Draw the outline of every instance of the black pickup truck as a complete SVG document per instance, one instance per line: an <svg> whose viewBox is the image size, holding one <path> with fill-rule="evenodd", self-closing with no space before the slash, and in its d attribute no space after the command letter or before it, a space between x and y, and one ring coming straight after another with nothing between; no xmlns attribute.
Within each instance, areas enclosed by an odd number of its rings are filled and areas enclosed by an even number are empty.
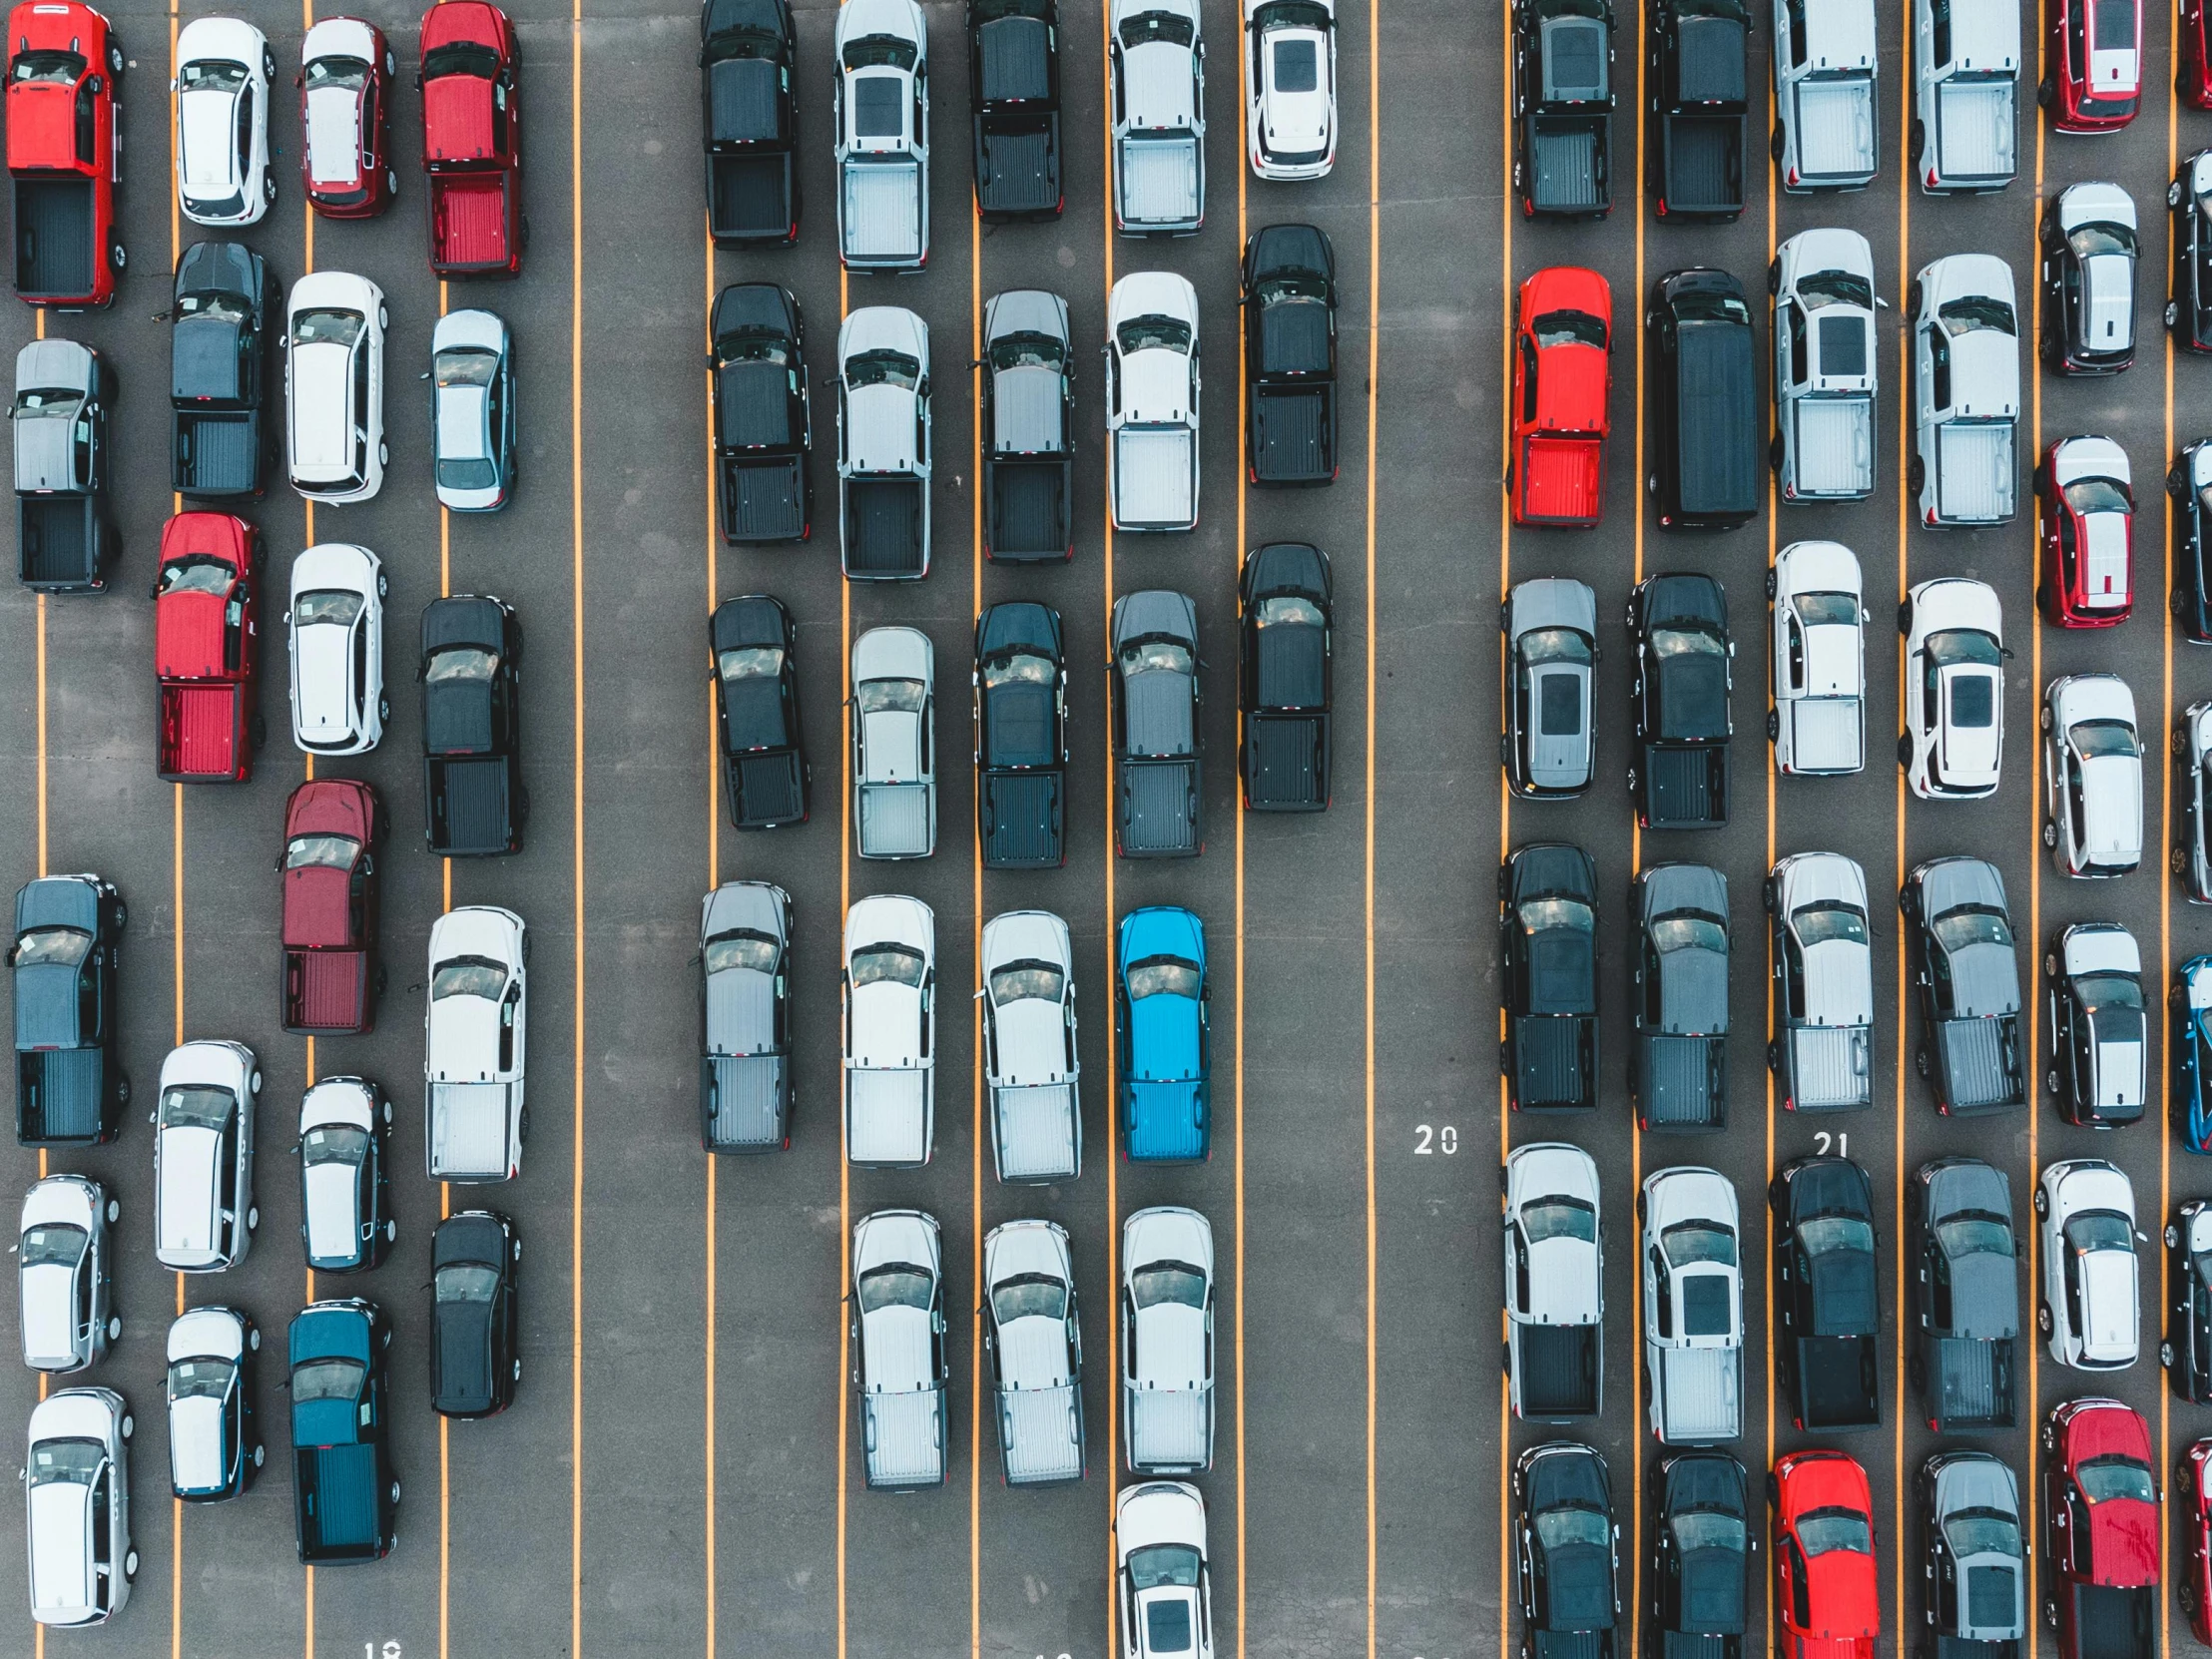
<svg viewBox="0 0 2212 1659"><path fill-rule="evenodd" d="M1631 592L1626 619L1636 663L1631 695L1635 748L1628 781L1639 824L1645 829L1699 829L1724 827L1728 813L1733 643L1730 638L1725 592L1715 579L1700 573L1652 575Z"/></svg>
<svg viewBox="0 0 2212 1659"><path fill-rule="evenodd" d="M788 0L706 0L701 16L701 52L709 232L716 245L735 247L787 246L797 241L801 215L799 173L796 161L795 30Z"/></svg>
<svg viewBox="0 0 2212 1659"><path fill-rule="evenodd" d="M1923 1035L1913 1057L1916 1069L1934 1088L1938 1111L1946 1115L1987 1112L2027 1105L2021 1020L2021 994L2016 952L2000 872L1989 862L1963 855L1933 859L1914 868L1899 895L1921 1000Z"/></svg>
<svg viewBox="0 0 2212 1659"><path fill-rule="evenodd" d="M1111 729L1117 792L1117 850L1126 857L1196 856L1201 850L1199 648L1196 605L1187 595L1158 589L1126 594L1116 601L1110 620Z"/></svg>
<svg viewBox="0 0 2212 1659"><path fill-rule="evenodd" d="M1657 0L1650 35L1650 113L1655 130L1656 210L1659 217L1718 222L1739 219L1746 204L1749 15L1742 0Z"/></svg>
<svg viewBox="0 0 2212 1659"><path fill-rule="evenodd" d="M38 1146L101 1144L115 1139L131 1087L117 1060L119 953L127 910L114 885L91 873L38 877L16 895L14 942L7 954L14 982L18 1142Z"/></svg>
<svg viewBox="0 0 2212 1659"><path fill-rule="evenodd" d="M1252 482L1262 485L1321 485L1333 482L1338 470L1336 299L1333 247L1322 231L1307 225L1279 225L1264 228L1251 238L1244 253L1241 279L1245 326L1249 471Z"/></svg>
<svg viewBox="0 0 2212 1659"><path fill-rule="evenodd" d="M804 347L804 316L794 294L772 283L745 283L726 286L716 297L710 321L717 498L722 537L730 544L804 540L811 535L813 500L808 461L812 441L811 398Z"/></svg>
<svg viewBox="0 0 2212 1659"><path fill-rule="evenodd" d="M986 608L977 621L973 674L978 826L986 868L1053 868L1065 862L1064 829L1067 757L1065 691L1066 677L1060 616L1052 608L1031 602L1006 602Z"/></svg>
<svg viewBox="0 0 2212 1659"><path fill-rule="evenodd" d="M520 781L519 669L523 640L515 609L496 597L464 595L438 599L424 609L421 627L426 832L429 851L446 856L490 855L520 851L529 798Z"/></svg>
<svg viewBox="0 0 2212 1659"><path fill-rule="evenodd" d="M985 223L1058 219L1063 209L1060 148L1060 81L1055 0L969 0L967 8L976 200L979 216Z"/></svg>
<svg viewBox="0 0 2212 1659"><path fill-rule="evenodd" d="M1877 1245L1871 1180L1860 1165L1841 1157L1807 1157L1792 1162L1777 1174L1768 1192L1773 1228L1777 1386L1798 1429L1815 1434L1879 1426L1880 1409L1878 1371L1879 1315Z"/></svg>
<svg viewBox="0 0 2212 1659"><path fill-rule="evenodd" d="M1072 383L1069 312L1064 298L1041 289L1015 289L993 295L985 305L981 370L982 427L986 435L983 462L985 499L984 554L993 562L1065 561L1072 557Z"/></svg>
<svg viewBox="0 0 2212 1659"><path fill-rule="evenodd" d="M1925 1165L1917 1172L1912 1259L1917 1265L1917 1318L1909 1372L1930 1426L1935 1432L2010 1427L2015 1423L2014 1346L2018 1336L2019 1244L2013 1232L2008 1179L2003 1172L1978 1159L1951 1156Z"/></svg>
<svg viewBox="0 0 2212 1659"><path fill-rule="evenodd" d="M1631 907L1639 932L1630 960L1631 1000L1634 1016L1629 1085L1640 1127L1647 1130L1714 1131L1726 1129L1730 943L1726 876L1712 866L1666 861L1639 871L1631 884Z"/></svg>
<svg viewBox="0 0 2212 1659"><path fill-rule="evenodd" d="M267 449L262 426L268 374L267 309L269 297L267 261L241 243L200 241L186 250L177 269L172 313L173 489L189 497L216 498L262 495Z"/></svg>
<svg viewBox="0 0 2212 1659"><path fill-rule="evenodd" d="M1500 978L1505 1030L1499 1057L1512 1110L1591 1109L1596 1105L1599 1024L1596 979L1597 884L1594 864L1586 851L1568 843L1534 843L1517 849L1499 871Z"/></svg>
<svg viewBox="0 0 2212 1659"><path fill-rule="evenodd" d="M1324 811L1331 802L1331 728L1333 633L1332 575L1329 559L1319 549L1304 543L1272 543L1254 550L1245 560L1240 582L1240 754L1245 804L1252 811Z"/></svg>
<svg viewBox="0 0 2212 1659"><path fill-rule="evenodd" d="M746 595L723 601L710 617L710 648L713 658L724 792L732 826L745 830L773 829L805 822L810 814L810 770L804 749L796 661L796 630L785 605L770 595Z"/></svg>
<svg viewBox="0 0 2212 1659"><path fill-rule="evenodd" d="M1610 211L1609 132L1614 96L1611 81L1613 15L1609 0L1516 0L1514 71L1515 186L1524 216L1572 219L1605 217Z"/></svg>
<svg viewBox="0 0 2212 1659"><path fill-rule="evenodd" d="M76 341L49 337L24 344L16 360L15 398L11 413L12 447L18 507L19 576L24 585L45 592L101 592L108 586L103 571L118 549L119 536L104 507L109 460L107 405L115 393L114 376L98 352Z"/></svg>

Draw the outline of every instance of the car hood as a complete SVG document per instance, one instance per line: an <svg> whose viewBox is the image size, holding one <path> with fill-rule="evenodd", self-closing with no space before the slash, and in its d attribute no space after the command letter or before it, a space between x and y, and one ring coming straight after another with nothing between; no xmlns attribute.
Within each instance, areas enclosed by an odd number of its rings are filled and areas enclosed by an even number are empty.
<svg viewBox="0 0 2212 1659"><path fill-rule="evenodd" d="M916 1067L922 1063L921 1044L923 1017L921 989L883 979L855 988L851 993L852 1064L863 1069Z"/></svg>
<svg viewBox="0 0 2212 1659"><path fill-rule="evenodd" d="M305 99L305 131L310 182L315 189L343 189L359 184L359 99L354 90L336 87L321 87L308 90Z"/></svg>
<svg viewBox="0 0 2212 1659"><path fill-rule="evenodd" d="M1128 1077L1133 1081L1166 1082L1194 1080L1198 1075L1199 1022L1197 1001L1169 992L1133 1000L1130 1014L1131 1046L1126 1060Z"/></svg>
<svg viewBox="0 0 2212 1659"><path fill-rule="evenodd" d="M432 1388L435 1399L449 1410L486 1410L492 1402L491 1348L492 1308L483 1303L447 1303L438 1308L431 1351Z"/></svg>
<svg viewBox="0 0 2212 1659"><path fill-rule="evenodd" d="M75 1268L46 1263L19 1271L22 1339L25 1357L60 1366L74 1363L75 1325Z"/></svg>
<svg viewBox="0 0 2212 1659"><path fill-rule="evenodd" d="M1066 1080L1065 1016L1060 1004L1039 998L1025 998L995 1009L998 1054L1005 1071L999 1081L1010 1086L1037 1086Z"/></svg>
<svg viewBox="0 0 2212 1659"><path fill-rule="evenodd" d="M346 741L354 727L351 682L352 628L335 624L319 623L292 628L291 649L294 665L293 693L300 736L310 744Z"/></svg>
<svg viewBox="0 0 2212 1659"><path fill-rule="evenodd" d="M361 1255L357 1165L331 1160L306 1166L302 1177L307 1255L316 1262L350 1262Z"/></svg>
<svg viewBox="0 0 2212 1659"><path fill-rule="evenodd" d="M920 781L922 770L922 721L919 712L881 711L862 715L861 744L864 766L862 784L912 783Z"/></svg>
<svg viewBox="0 0 2212 1659"><path fill-rule="evenodd" d="M732 1055L765 1054L774 1051L774 975L752 968L734 967L708 975L706 987L706 1042L709 1053Z"/></svg>
<svg viewBox="0 0 2212 1659"><path fill-rule="evenodd" d="M172 1478L175 1485L185 1491L202 1492L220 1490L227 1482L230 1471L224 1459L225 1426L225 1401L201 1395L173 1401L168 1408Z"/></svg>
<svg viewBox="0 0 2212 1659"><path fill-rule="evenodd" d="M1528 1312L1537 1322L1551 1324L1586 1324L1599 1309L1598 1254L1596 1244L1562 1236L1540 1241L1529 1248L1530 1287Z"/></svg>
<svg viewBox="0 0 2212 1659"><path fill-rule="evenodd" d="M2155 1581L2158 1567L2158 1514L2156 1505L2129 1498L2111 1498L2088 1506L2092 1561L2096 1564L2092 1582L2103 1584L2136 1585Z"/></svg>
<svg viewBox="0 0 2212 1659"><path fill-rule="evenodd" d="M14 971L16 1047L20 1050L43 1047L62 1048L75 1047L81 1037L77 966L48 962L19 967Z"/></svg>
<svg viewBox="0 0 2212 1659"><path fill-rule="evenodd" d="M1806 983L1806 1008L1818 1016L1817 1023L1839 1026L1862 1026L1871 1024L1874 1016L1872 953L1868 946L1837 938L1814 945L1804 952Z"/></svg>
<svg viewBox="0 0 2212 1659"><path fill-rule="evenodd" d="M1136 1316L1138 1331L1136 1377L1139 1385L1167 1389L1192 1389L1205 1382L1206 1311L1178 1303L1161 1303L1141 1310Z"/></svg>
<svg viewBox="0 0 2212 1659"><path fill-rule="evenodd" d="M427 1051L432 1082L479 1082L492 1080L496 1070L500 1022L499 1004L491 999L472 995L454 995L431 1001L428 1024Z"/></svg>
<svg viewBox="0 0 2212 1659"><path fill-rule="evenodd" d="M55 417L16 418L12 421L17 490L22 493L74 489L73 446L74 418Z"/></svg>
<svg viewBox="0 0 2212 1659"><path fill-rule="evenodd" d="M2104 853L2133 855L2140 850L2142 766L2138 759L2119 756L2098 756L2087 759L2080 767L2086 811L2086 845L2083 850L2093 856Z"/></svg>
<svg viewBox="0 0 2212 1659"><path fill-rule="evenodd" d="M1182 424L1190 421L1191 381L1190 357L1181 351L1155 345L1123 355L1120 366L1126 420L1139 424Z"/></svg>
<svg viewBox="0 0 2212 1659"><path fill-rule="evenodd" d="M1123 54L1124 94L1128 108L1128 125L1133 129L1189 129L1196 116L1196 85L1192 72L1194 49L1163 40L1150 40L1126 49Z"/></svg>

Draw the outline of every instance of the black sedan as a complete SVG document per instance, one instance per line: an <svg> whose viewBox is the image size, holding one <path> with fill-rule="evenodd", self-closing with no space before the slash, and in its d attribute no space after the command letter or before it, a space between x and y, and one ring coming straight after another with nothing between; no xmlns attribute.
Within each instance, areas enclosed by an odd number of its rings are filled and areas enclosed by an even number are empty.
<svg viewBox="0 0 2212 1659"><path fill-rule="evenodd" d="M1240 764L1247 808L1257 811L1323 811L1330 804L1333 616L1331 564L1322 550L1304 543L1272 543L1253 550L1244 561L1240 584Z"/></svg>
<svg viewBox="0 0 2212 1659"><path fill-rule="evenodd" d="M1499 914L1501 993L1506 1026L1500 1060L1513 1110L1587 1109L1595 1106L1598 1035L1595 935L1598 903L1595 865L1583 848L1565 843L1535 843L1516 849L1500 873Z"/></svg>
<svg viewBox="0 0 2212 1659"><path fill-rule="evenodd" d="M2195 1403L2212 1403L2212 1201L2197 1199L2180 1205L2164 1231L2167 1289L2167 1327L2158 1358L2178 1398Z"/></svg>
<svg viewBox="0 0 2212 1659"><path fill-rule="evenodd" d="M1603 1458L1584 1444L1555 1441L1530 1447L1514 1463L1513 1486L1518 1505L1516 1564L1523 1654L1530 1658L1560 1649L1547 1639L1571 1634L1582 1638L1570 1650L1589 1659L1611 1659L1618 1616L1618 1530L1612 1520L1609 1479Z"/></svg>
<svg viewBox="0 0 2212 1659"><path fill-rule="evenodd" d="M977 818L985 866L993 868L1057 867L1065 860L1066 676L1060 616L1049 607L1028 601L992 605L978 618L972 681L976 735Z"/></svg>
<svg viewBox="0 0 2212 1659"><path fill-rule="evenodd" d="M762 830L805 822L809 816L809 769L803 749L795 656L796 630L785 607L772 596L755 595L725 600L712 615L710 626L725 785L732 825L741 830Z"/></svg>
<svg viewBox="0 0 2212 1659"><path fill-rule="evenodd" d="M1662 1460L1654 1487L1651 1610L1659 1652L1694 1651L1713 1659L1741 1659L1747 1627L1749 1557L1758 1549L1750 1521L1748 1476L1735 1457L1717 1450L1694 1450Z"/></svg>
<svg viewBox="0 0 2212 1659"><path fill-rule="evenodd" d="M2212 440L2200 440L2182 449L2166 476L2166 490L2171 502L2173 583L2171 605L2183 635L2195 643L2212 643Z"/></svg>
<svg viewBox="0 0 2212 1659"><path fill-rule="evenodd" d="M514 1398L522 1368L519 1352L518 1265L522 1248L518 1234L506 1217L490 1211L463 1211L440 1223L432 1240L433 1300L429 1356L432 1407L442 1415L481 1418L505 1409Z"/></svg>
<svg viewBox="0 0 2212 1659"><path fill-rule="evenodd" d="M2171 295L2163 317L2177 344L2188 350L2212 353L2212 150L2197 152L2183 163L2167 192L2167 205L2173 217L2169 241L2172 252Z"/></svg>

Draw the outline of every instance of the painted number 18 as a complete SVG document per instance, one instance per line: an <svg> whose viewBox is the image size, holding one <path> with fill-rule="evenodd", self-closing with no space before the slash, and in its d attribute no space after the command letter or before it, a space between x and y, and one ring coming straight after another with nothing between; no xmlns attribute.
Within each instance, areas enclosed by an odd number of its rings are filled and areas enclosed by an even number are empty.
<svg viewBox="0 0 2212 1659"><path fill-rule="evenodd" d="M364 1641L364 1659L402 1659L401 1643L395 1639L383 1641L380 1645L372 1641Z"/></svg>

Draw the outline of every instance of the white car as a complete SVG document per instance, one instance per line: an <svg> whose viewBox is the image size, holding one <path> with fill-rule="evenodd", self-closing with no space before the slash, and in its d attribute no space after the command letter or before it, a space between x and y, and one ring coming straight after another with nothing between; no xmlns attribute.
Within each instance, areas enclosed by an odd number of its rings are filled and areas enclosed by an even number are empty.
<svg viewBox="0 0 2212 1659"><path fill-rule="evenodd" d="M2190 903L2212 904L2212 700L2189 705L2183 712L2175 733L2177 776L2174 783L2180 798L2181 824L2170 855L2173 872L2180 877L2183 894Z"/></svg>
<svg viewBox="0 0 2212 1659"><path fill-rule="evenodd" d="M1131 1472L1142 1474L1199 1473L1213 1465L1215 1424L1215 1248L1210 1224L1204 1215L1189 1208L1165 1206L1137 1210L1123 1221L1121 1303L1125 1457Z"/></svg>
<svg viewBox="0 0 2212 1659"><path fill-rule="evenodd" d="M397 174L375 150L378 137L376 112L369 93L377 58L377 31L356 17L331 17L315 22L302 40L301 81L304 91L305 174L315 203L350 206L373 198L374 169L383 162L387 196L397 190ZM381 93L389 99L396 91L396 62L388 45L381 51Z"/></svg>
<svg viewBox="0 0 2212 1659"><path fill-rule="evenodd" d="M1802 232L1782 244L1769 270L1776 433L1769 452L1783 500L1792 503L1864 499L1876 487L1875 414L1881 353L1877 338L1876 307L1886 304L1876 293L1873 256L1866 238L1851 230L1828 228Z"/></svg>
<svg viewBox="0 0 2212 1659"><path fill-rule="evenodd" d="M1114 1528L1124 1659L1212 1659L1211 1596L1205 1501L1196 1487L1184 1481L1149 1481L1122 1489L1116 1500Z"/></svg>
<svg viewBox="0 0 2212 1659"><path fill-rule="evenodd" d="M157 1261L176 1272L215 1272L234 1266L246 1258L260 1219L253 1195L255 1103L264 1082L252 1049L226 1040L194 1040L172 1050L162 1066L158 1103L150 1117L155 1126L155 1237Z"/></svg>
<svg viewBox="0 0 2212 1659"><path fill-rule="evenodd" d="M1116 231L1127 236L1194 236L1203 226L1205 211L1205 45L1200 0L1109 0L1107 16L1112 205Z"/></svg>
<svg viewBox="0 0 2212 1659"><path fill-rule="evenodd" d="M1087 1463L1081 1391L1081 1340L1072 1257L1065 1229L1055 1222L1034 1219L1007 1221L990 1230L983 1243L985 1346L990 1353L1002 1473L1007 1485L1041 1485L1082 1479Z"/></svg>
<svg viewBox="0 0 2212 1659"><path fill-rule="evenodd" d="M1781 549L1769 578L1773 632L1772 651L1775 709L1769 714L1769 735L1774 744L1777 770L1784 775L1837 776L1859 773L1865 766L1865 610L1861 566L1851 549L1834 541L1798 541Z"/></svg>
<svg viewBox="0 0 2212 1659"><path fill-rule="evenodd" d="M73 1174L52 1174L28 1190L21 1209L17 1250L21 1341L25 1366L54 1376L83 1370L97 1362L121 1333L121 1321L112 1312L113 1286L110 1228L120 1215L120 1206L98 1182Z"/></svg>
<svg viewBox="0 0 2212 1659"><path fill-rule="evenodd" d="M1048 911L1023 909L994 916L984 926L979 946L985 1063L992 1115L992 1139L997 1175L1002 1182L1049 1182L1077 1178L1081 1160L1077 1026L1071 936L1065 920Z"/></svg>
<svg viewBox="0 0 2212 1659"><path fill-rule="evenodd" d="M1202 382L1198 300L1194 285L1179 274L1142 271L1117 279L1109 295L1106 379L1110 510L1114 528L1127 531L1188 531L1196 528L1200 488L1199 443Z"/></svg>
<svg viewBox="0 0 2212 1659"><path fill-rule="evenodd" d="M2143 758L2131 689L2115 674L2060 676L2047 687L2041 719L2044 734L2046 795L2043 839L2059 875L2089 878L2118 876L2140 864L2143 838Z"/></svg>
<svg viewBox="0 0 2212 1659"><path fill-rule="evenodd" d="M2045 1169L2031 1199L2041 1230L2042 1287L2037 1320L2055 1364L2081 1371L2114 1371L2132 1366L2138 1358L2139 1284L2134 1199L2127 1175L2115 1165L2100 1158L2056 1161Z"/></svg>
<svg viewBox="0 0 2212 1659"><path fill-rule="evenodd" d="M523 918L505 907L459 906L439 916L431 927L428 950L429 980L425 1018L426 1172L434 1181L485 1182L515 1179L528 1126L525 1085L528 937Z"/></svg>
<svg viewBox="0 0 2212 1659"><path fill-rule="evenodd" d="M2002 760L2004 681L2001 607L1995 591L1985 583L1963 578L1941 578L1914 585L1901 611L1900 627L1907 640L1906 732L1900 737L1899 758L1913 793L1923 799L1979 799L1995 793Z"/></svg>
<svg viewBox="0 0 2212 1659"><path fill-rule="evenodd" d="M347 1273L375 1267L396 1237L396 1220L387 1212L383 1136L392 1118L392 1105L377 1085L357 1076L326 1076L309 1087L302 1098L298 1120L301 1181L301 1236L309 1272Z"/></svg>
<svg viewBox="0 0 2212 1659"><path fill-rule="evenodd" d="M1602 1408L1603 1240L1599 1174L1595 1161L1583 1150L1568 1143L1533 1143L1514 1147L1501 1171L1503 1281L1507 1332L1506 1367L1510 1404L1517 1417L1552 1420L1596 1413Z"/></svg>
<svg viewBox="0 0 2212 1659"><path fill-rule="evenodd" d="M1244 0L1243 15L1246 53L1247 147L1252 172L1261 179L1288 181L1319 179L1332 171L1336 154L1338 121L1335 0Z"/></svg>
<svg viewBox="0 0 2212 1659"><path fill-rule="evenodd" d="M214 1502L241 1494L266 1461L266 1446L254 1435L250 1370L261 1345L261 1333L247 1317L228 1307L204 1306L191 1309L173 1321L167 1336L165 1389L172 1495L185 1502Z"/></svg>
<svg viewBox="0 0 2212 1659"><path fill-rule="evenodd" d="M852 766L856 847L861 858L923 858L933 853L937 827L937 799L934 769L934 645L922 631L904 626L868 629L853 642L850 661Z"/></svg>
<svg viewBox="0 0 2212 1659"><path fill-rule="evenodd" d="M928 34L925 12L914 0L853 0L837 9L832 42L838 67L833 86L840 256L848 270L912 273L926 268L929 251L929 175Z"/></svg>
<svg viewBox="0 0 2212 1659"><path fill-rule="evenodd" d="M1943 257L1923 268L1908 290L1908 323L1913 339L1914 454L1908 463L1908 486L1923 525L1931 529L2004 524L2014 517L2018 497L2017 429L2021 408L2020 319L2010 266L1992 254L1960 254Z"/></svg>
<svg viewBox="0 0 2212 1659"><path fill-rule="evenodd" d="M206 16L187 23L175 41L176 76L173 80L176 177L181 213L195 224L220 227L247 226L259 222L276 199L276 182L270 168L269 105L276 64L263 31L239 19Z"/></svg>
<svg viewBox="0 0 2212 1659"><path fill-rule="evenodd" d="M864 1217L854 1226L851 1257L853 1380L858 1394L866 1484L872 1489L907 1490L943 1484L947 1456L946 1386L949 1375L940 1230L933 1216L915 1210L884 1210Z"/></svg>
<svg viewBox="0 0 2212 1659"><path fill-rule="evenodd" d="M918 1167L928 1162L933 1144L933 1088L935 1051L933 914L926 904L905 895L881 894L854 900L846 914L843 939L843 1075L845 1155L853 1164L888 1167Z"/></svg>
<svg viewBox="0 0 2212 1659"><path fill-rule="evenodd" d="M389 320L382 290L370 279L342 272L322 271L300 276L288 294L285 358L287 468L291 485L302 497L329 505L372 499L380 488L388 458L383 416L385 335Z"/></svg>
<svg viewBox="0 0 2212 1659"><path fill-rule="evenodd" d="M135 1424L122 1395L103 1386L58 1390L31 1410L24 1472L31 1614L38 1625L84 1626L104 1623L127 1604L140 1560L131 1533L128 1446Z"/></svg>
<svg viewBox="0 0 2212 1659"><path fill-rule="evenodd" d="M323 543L306 549L294 559L286 618L292 736L297 747L308 754L340 756L363 754L377 746L390 711L383 678L383 601L387 584L378 557L365 547L343 543Z"/></svg>
<svg viewBox="0 0 2212 1659"><path fill-rule="evenodd" d="M1649 1421L1653 1434L1666 1444L1695 1444L1736 1438L1742 1430L1742 1261L1739 1207L1732 1182L1711 1167L1676 1167L1656 1171L1643 1182L1638 1205L1646 1373L1650 1381Z"/></svg>
<svg viewBox="0 0 2212 1659"><path fill-rule="evenodd" d="M512 342L509 328L497 314L484 309L462 309L440 316L432 335L432 422L435 488L440 504L452 511L477 512L496 510L508 500L512 484L516 418L512 372Z"/></svg>

